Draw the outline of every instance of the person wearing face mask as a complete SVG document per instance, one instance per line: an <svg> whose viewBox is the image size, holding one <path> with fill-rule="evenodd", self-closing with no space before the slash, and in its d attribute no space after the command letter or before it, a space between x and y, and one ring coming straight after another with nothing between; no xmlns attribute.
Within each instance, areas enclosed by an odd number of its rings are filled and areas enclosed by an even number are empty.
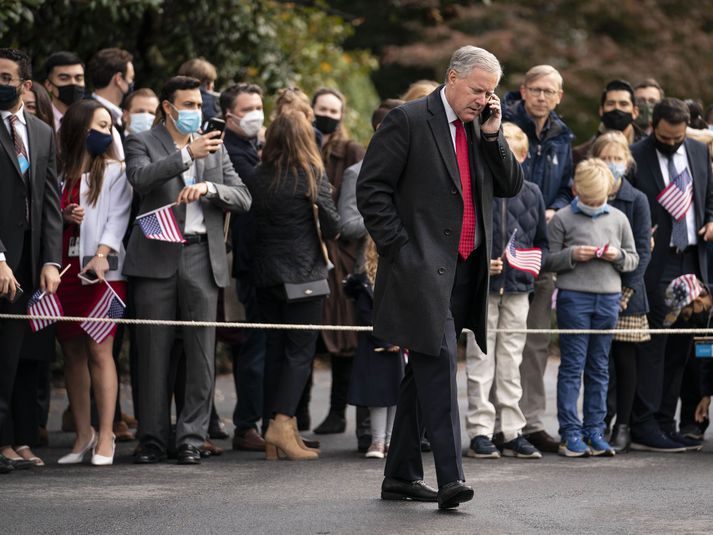
<svg viewBox="0 0 713 535"><path fill-rule="evenodd" d="M646 134L635 122L639 114L639 110L635 103L635 95L633 87L625 80L613 80L608 83L602 92L598 113L601 121L597 131L589 140L573 149L573 162L575 167L581 161L586 158L595 139L604 132L615 130L620 131L625 135L630 145L643 138Z"/></svg>
<svg viewBox="0 0 713 535"><path fill-rule="evenodd" d="M345 116L345 97L334 88L321 88L314 93L312 100L315 127L323 134L321 151L328 178L333 187L333 198L336 205L340 196L344 171L352 165L363 159L365 153L363 147L349 138L343 120ZM356 332L322 332L322 340L331 357L332 380L329 413L323 422L313 430L318 434L343 433L346 428L346 415L347 395L350 375L357 344ZM341 281L353 272L358 240L341 239L328 243L329 255L335 267L329 272L331 293L326 302L325 324L354 325L356 321L353 305L344 293ZM368 434L368 426L360 425L357 421L357 435ZM361 417L356 418L362 422L369 412L363 409Z"/></svg>
<svg viewBox="0 0 713 535"><path fill-rule="evenodd" d="M132 192L126 177L124 164L117 159L110 111L96 100L88 99L77 102L68 108L59 131L61 149L60 168L63 185L61 205L64 222L63 247L63 265L70 266L57 293L66 315L87 316L106 292L105 281L123 301L126 297L126 283L121 271L125 258L125 250L122 240L128 226ZM80 464L89 456L93 465L109 465L113 463L115 437L113 432L115 409L118 390L118 376L112 353L116 325L105 340L98 344L76 322L65 322L58 326L58 339L63 348L66 384L76 431L76 437L71 452L59 459L59 464ZM91 422L90 388L95 394L99 429L94 429ZM87 285L77 276L88 271L94 271L101 282ZM116 257L118 269L111 269L111 256Z"/></svg>
<svg viewBox="0 0 713 535"><path fill-rule="evenodd" d="M263 382L266 342L266 332L261 330L249 330L242 344L232 346L234 384L237 395L237 402L233 414L235 433L233 439L233 448L237 450L264 451L265 444L257 429L257 422L263 417ZM260 160L257 150L257 137L264 123L262 89L255 84L239 83L229 87L221 93L219 102L226 125L224 143L236 173L245 179L252 176ZM260 322L262 318L257 301L255 288L252 282L256 230L254 216L251 212L236 214L231 221L231 231L233 258L232 273L236 280L238 298L245 308L246 320L250 322ZM267 428L267 421L264 421L263 428Z"/></svg>
<svg viewBox="0 0 713 535"><path fill-rule="evenodd" d="M128 135L133 135L150 130L154 123L159 102L158 98L154 91L148 88L142 88L134 91L125 97L122 121Z"/></svg>
<svg viewBox="0 0 713 535"><path fill-rule="evenodd" d="M251 195L233 168L218 130L199 136L202 102L199 79L176 75L167 81L161 91L156 124L151 130L127 137L127 176L140 198L139 213L144 213L175 203L172 209L185 242L181 244L147 239L142 232L131 232L123 274L132 277L132 291L137 318L150 318L216 321L218 289L228 287L229 273L223 234L223 211L246 212L251 204ZM171 354L176 338L176 330L138 324L136 331L139 360L139 446L134 461L139 464L151 464L165 459L169 441L169 402L168 379L171 366ZM214 383L215 328L184 328L182 335L186 373L184 404L175 424L178 464L200 464L200 449L207 437Z"/></svg>
<svg viewBox="0 0 713 535"><path fill-rule="evenodd" d="M651 123L653 110L654 106L665 97L664 91L660 84L653 78L647 78L636 85L634 89L635 93L635 100L639 113L635 120L636 124L647 134L651 133L652 127Z"/></svg>
<svg viewBox="0 0 713 535"><path fill-rule="evenodd" d="M23 100L32 85L31 61L27 54L17 49L0 48L0 178L0 296L0 313L25 314L29 298L37 288L53 294L58 286L61 255L62 223L59 206L59 192L55 166L55 141L53 129L24 109ZM28 321L0 320L0 474L32 465L30 447L37 443L37 375L34 361L20 358L30 331ZM14 408L23 408L28 412L24 418ZM22 296L17 293L18 287L23 290Z"/></svg>
<svg viewBox="0 0 713 535"><path fill-rule="evenodd" d="M625 215L607 203L614 179L609 167L601 160L594 158L581 162L575 170L574 185L575 198L570 205L557 211L548 226L550 252L542 269L557 272L557 324L560 329L612 329L617 321L622 288L621 273L633 272L639 261L630 225ZM559 454L567 457L612 456L616 453L604 437L611 335L560 334L561 359L557 383L557 414L561 439ZM583 371L584 375L584 419L579 419L577 405Z"/></svg>
<svg viewBox="0 0 713 535"><path fill-rule="evenodd" d="M597 138L592 146L591 156L602 159L610 167L614 180L608 203L625 214L631 226L639 262L635 271L622 274L622 293L619 305L619 316L616 329L649 329L646 315L649 310L644 277L651 255L651 214L646 196L628 182L634 172L634 162L625 136L619 132L612 131L603 134ZM611 445L617 453L628 451L630 444L630 422L636 387L637 368L645 365L645 355L640 352L641 343L651 340L648 333L614 334L610 354L615 376L610 377L608 423L616 416L616 422L611 435Z"/></svg>
<svg viewBox="0 0 713 535"><path fill-rule="evenodd" d="M44 66L46 77L44 85L51 97L56 132L59 130L63 115L72 104L84 98L85 92L85 65L79 56L73 52L62 51L51 54L47 59Z"/></svg>
<svg viewBox="0 0 713 535"><path fill-rule="evenodd" d="M661 328L668 309L665 303L665 291L669 283L680 275L695 274L704 284L708 284L707 242L713 240L713 175L708 148L703 144L685 136L690 119L689 109L683 101L667 97L654 107L652 121L653 133L630 148L636 164L636 172L632 177L632 184L646 195L650 207L653 225L657 228L651 260L645 275L645 281L650 309L648 320L651 328ZM692 348L692 335L652 335L652 341L642 344L641 350L646 356L646 365L640 368L631 424L632 449L664 452L701 449L701 442L684 436L677 431L675 417L684 369ZM682 208L671 215L671 207L659 195L671 183L674 179L684 193Z"/></svg>

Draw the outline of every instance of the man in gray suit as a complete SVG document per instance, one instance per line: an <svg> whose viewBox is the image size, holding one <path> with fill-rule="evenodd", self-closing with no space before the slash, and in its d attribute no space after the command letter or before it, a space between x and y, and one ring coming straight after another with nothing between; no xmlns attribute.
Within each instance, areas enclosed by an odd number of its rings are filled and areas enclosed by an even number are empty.
<svg viewBox="0 0 713 535"><path fill-rule="evenodd" d="M50 127L23 109L22 95L32 88L29 56L17 49L3 48L0 52L0 114L3 123L0 127L0 313L25 314L28 299L38 287L50 294L55 292L59 283L59 269L61 260L62 220L60 211L58 182L56 176L54 134ZM25 336L29 333L29 323L25 321L0 320L0 431L7 422L19 358ZM21 466L0 456L0 474ZM15 295L19 286L24 292L20 298Z"/></svg>
<svg viewBox="0 0 713 535"><path fill-rule="evenodd" d="M479 347L486 353L487 302L493 195L510 198L520 190L524 176L502 135L500 102L494 92L502 73L498 59L482 48L464 46L453 54L445 83L425 98L409 102L389 112L370 142L357 184L357 204L380 255L374 294L374 335L409 349L409 361L400 391L381 495L383 499L437 501L439 508L448 509L473 498L473 489L465 485L461 459L461 441L456 378L457 338L464 327L473 330ZM424 484L419 429L423 421L432 445L439 491ZM485 112L490 118L480 123Z"/></svg>
<svg viewBox="0 0 713 535"><path fill-rule="evenodd" d="M252 198L233 168L218 131L196 136L201 120L200 82L194 78L178 76L167 81L161 93L157 124L149 131L127 138L127 177L141 198L139 213L145 213L175 201L174 213L187 243L181 244L147 239L139 230L132 232L123 273L131 278L137 318L173 320L216 321L218 288L228 286L229 274L223 235L223 210L248 211ZM176 332L175 328L140 325L137 329L139 357L139 433L140 447L134 461L140 464L156 463L164 458L168 442L171 392L168 383L171 354ZM185 403L176 424L176 441L179 464L200 464L200 447L204 442L208 428L214 380L215 328L184 328L181 333L186 357Z"/></svg>

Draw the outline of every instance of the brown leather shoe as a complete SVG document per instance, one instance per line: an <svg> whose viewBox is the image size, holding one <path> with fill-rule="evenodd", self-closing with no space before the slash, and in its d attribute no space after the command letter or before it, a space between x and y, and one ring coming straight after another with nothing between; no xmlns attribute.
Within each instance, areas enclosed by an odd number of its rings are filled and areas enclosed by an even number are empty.
<svg viewBox="0 0 713 535"><path fill-rule="evenodd" d="M114 422L113 427L113 432L116 437L116 442L127 442L135 440L135 436L129 429L126 423L122 421Z"/></svg>
<svg viewBox="0 0 713 535"><path fill-rule="evenodd" d="M138 425L137 419L132 416L122 412L121 415L121 419L129 428L136 429Z"/></svg>
<svg viewBox="0 0 713 535"><path fill-rule="evenodd" d="M259 435L255 429L252 428L240 433L236 432L232 442L234 450L251 451L265 451L265 440Z"/></svg>
<svg viewBox="0 0 713 535"><path fill-rule="evenodd" d="M208 439L206 439L203 445L199 449L201 457L220 456L224 451L224 449L218 446L217 446Z"/></svg>

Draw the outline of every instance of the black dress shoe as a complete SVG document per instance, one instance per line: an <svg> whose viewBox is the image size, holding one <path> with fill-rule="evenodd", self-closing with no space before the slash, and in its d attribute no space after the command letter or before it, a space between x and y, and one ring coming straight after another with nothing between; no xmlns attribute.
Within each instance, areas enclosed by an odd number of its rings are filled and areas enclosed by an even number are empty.
<svg viewBox="0 0 713 535"><path fill-rule="evenodd" d="M186 465L193 465L201 463L201 457L199 449L189 444L184 444L179 447L177 453L177 464Z"/></svg>
<svg viewBox="0 0 713 535"><path fill-rule="evenodd" d="M208 432L209 438L214 439L225 439L229 438L229 434L225 430L225 425L220 421L211 421Z"/></svg>
<svg viewBox="0 0 713 535"><path fill-rule="evenodd" d="M346 420L343 412L341 413L330 411L325 419L313 432L316 434L334 434L343 433L346 428Z"/></svg>
<svg viewBox="0 0 713 535"><path fill-rule="evenodd" d="M631 434L629 425L622 425L614 426L612 433L610 443L615 452L618 453L628 452L631 444Z"/></svg>
<svg viewBox="0 0 713 535"><path fill-rule="evenodd" d="M134 457L134 464L154 464L166 459L166 453L154 444L146 444L139 447Z"/></svg>
<svg viewBox="0 0 713 535"><path fill-rule="evenodd" d="M542 452L554 453L558 453L559 449L559 442L552 437L545 431L541 430L523 435L534 447Z"/></svg>
<svg viewBox="0 0 713 535"><path fill-rule="evenodd" d="M433 502L437 501L438 491L421 480L411 481L405 481L395 478L385 477L382 483L381 494L381 499L386 500L405 500L429 502Z"/></svg>
<svg viewBox="0 0 713 535"><path fill-rule="evenodd" d="M6 458L4 456L0 455L0 474L5 474L14 471L14 468L11 462Z"/></svg>
<svg viewBox="0 0 713 535"><path fill-rule="evenodd" d="M451 509L456 507L460 504L471 500L475 496L472 487L468 486L462 481L456 481L445 485L439 489L437 497L438 505L439 509Z"/></svg>

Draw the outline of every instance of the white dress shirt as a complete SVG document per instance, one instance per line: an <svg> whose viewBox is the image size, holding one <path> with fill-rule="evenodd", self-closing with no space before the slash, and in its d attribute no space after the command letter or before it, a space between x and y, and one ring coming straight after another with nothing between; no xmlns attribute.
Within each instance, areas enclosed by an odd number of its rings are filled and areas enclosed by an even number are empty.
<svg viewBox="0 0 713 535"><path fill-rule="evenodd" d="M186 204L186 219L184 227L184 235L203 234L207 234L202 206L199 200ZM186 146L181 151L183 163L189 167L181 174L185 185L188 186L195 184L197 181L195 174L195 166ZM210 182L205 182L208 189L207 198L217 193L215 185ZM193 141L193 136L191 136L189 143Z"/></svg>
<svg viewBox="0 0 713 535"><path fill-rule="evenodd" d="M689 245L696 245L698 240L695 216L695 207L693 202L685 216L688 240ZM688 161L685 147L683 143L673 155L673 163L679 175L687 167L693 181L693 176L691 172L691 168ZM668 158L657 150L656 152L658 159L665 186L669 185L671 178L668 169ZM672 241L669 246L674 247Z"/></svg>
<svg viewBox="0 0 713 535"><path fill-rule="evenodd" d="M445 86L440 90L440 95L445 109L453 146L455 153L456 145L456 128L453 122L458 119L457 115L449 104L445 95Z"/></svg>
<svg viewBox="0 0 713 535"><path fill-rule="evenodd" d="M54 128L56 133L59 132L59 131L61 124L62 119L64 114L58 110L53 101L52 106L54 124Z"/></svg>

